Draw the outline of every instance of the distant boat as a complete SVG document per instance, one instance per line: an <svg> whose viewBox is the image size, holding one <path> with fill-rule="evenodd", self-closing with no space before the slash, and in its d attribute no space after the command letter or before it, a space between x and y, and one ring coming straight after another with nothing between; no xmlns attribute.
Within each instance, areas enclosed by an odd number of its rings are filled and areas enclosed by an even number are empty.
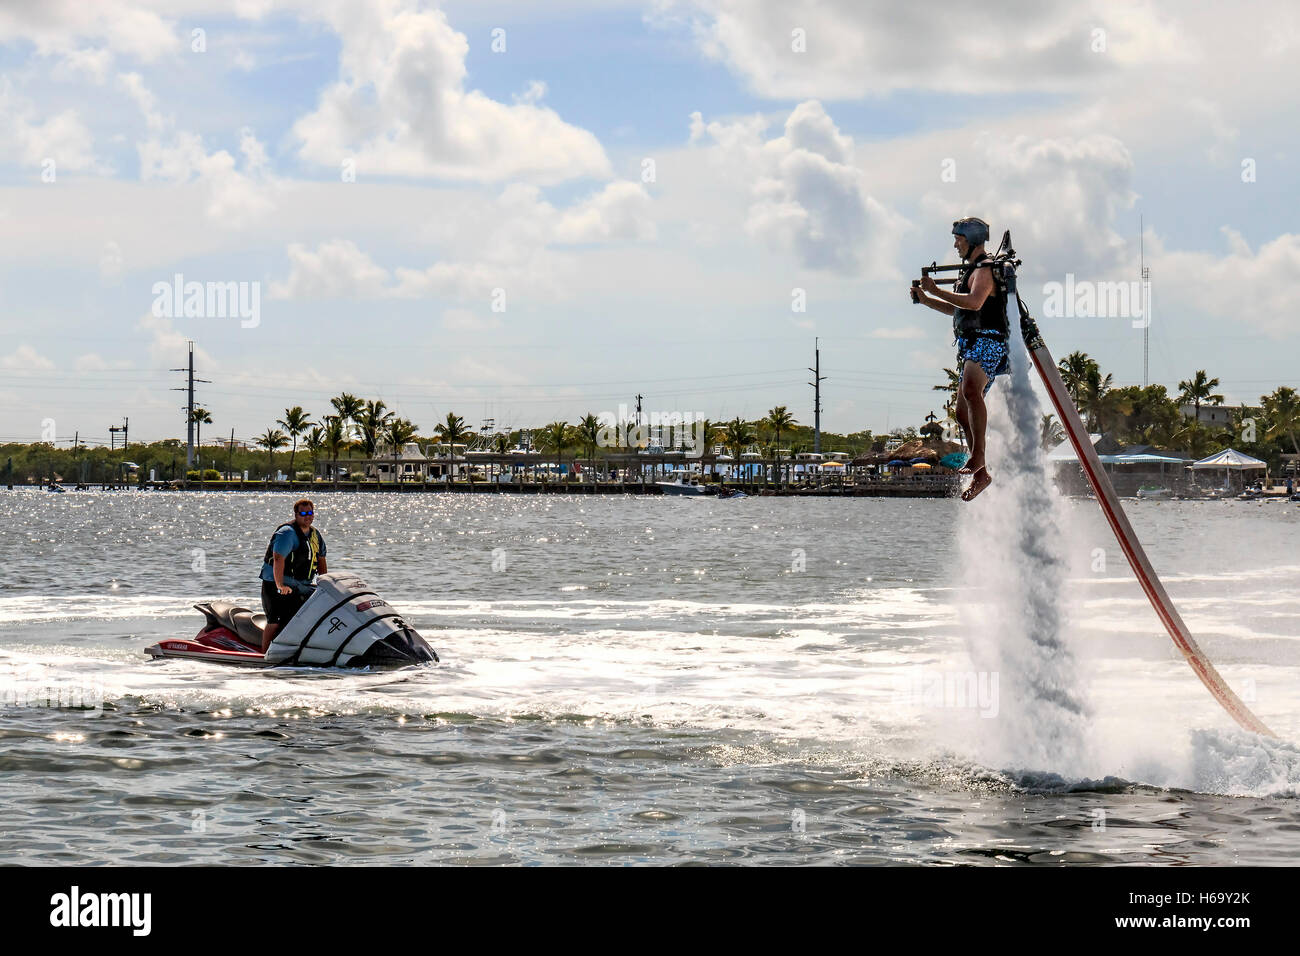
<svg viewBox="0 0 1300 956"><path fill-rule="evenodd" d="M749 496L746 493L737 489L730 489L722 488L719 492L717 497L721 500L740 498L745 498Z"/></svg>
<svg viewBox="0 0 1300 956"><path fill-rule="evenodd" d="M1161 486L1141 486L1137 491L1137 498L1142 499L1168 499L1172 497L1173 493L1171 489Z"/></svg>
<svg viewBox="0 0 1300 956"><path fill-rule="evenodd" d="M681 495L696 496L705 494L704 486L684 483L679 477L676 481L660 481L655 483L665 495Z"/></svg>

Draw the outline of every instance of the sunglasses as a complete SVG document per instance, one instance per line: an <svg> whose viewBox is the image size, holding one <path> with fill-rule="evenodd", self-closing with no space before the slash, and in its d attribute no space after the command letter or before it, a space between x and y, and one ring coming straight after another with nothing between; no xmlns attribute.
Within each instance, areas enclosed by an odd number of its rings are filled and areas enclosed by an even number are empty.
<svg viewBox="0 0 1300 956"><path fill-rule="evenodd" d="M300 516L313 516L315 511L299 511L296 513Z"/></svg>

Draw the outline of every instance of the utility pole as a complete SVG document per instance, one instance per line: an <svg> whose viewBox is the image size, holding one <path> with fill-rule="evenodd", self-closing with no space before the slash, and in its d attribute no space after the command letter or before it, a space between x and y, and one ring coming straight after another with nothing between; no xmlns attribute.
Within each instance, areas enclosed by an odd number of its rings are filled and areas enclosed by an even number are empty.
<svg viewBox="0 0 1300 956"><path fill-rule="evenodd" d="M820 375L820 360L819 339L815 337L815 367L807 369L814 373L814 381L809 383L814 389L814 452L820 454L820 414L821 410L820 395L820 384L826 377Z"/></svg>
<svg viewBox="0 0 1300 956"><path fill-rule="evenodd" d="M1149 384L1149 329L1151 320L1150 311L1149 281L1150 272L1144 263L1144 218L1140 213L1140 273L1142 284L1143 302L1144 336L1143 358L1144 370L1143 381L1145 389Z"/></svg>
<svg viewBox="0 0 1300 956"><path fill-rule="evenodd" d="M188 368L171 369L171 371L188 372L188 382L186 388L171 389L178 391L186 391L188 398L186 409L187 431L187 445L186 468L187 472L192 468L194 449L194 386L196 382L210 383L209 380L196 379L194 375L194 344L192 340L188 342Z"/></svg>

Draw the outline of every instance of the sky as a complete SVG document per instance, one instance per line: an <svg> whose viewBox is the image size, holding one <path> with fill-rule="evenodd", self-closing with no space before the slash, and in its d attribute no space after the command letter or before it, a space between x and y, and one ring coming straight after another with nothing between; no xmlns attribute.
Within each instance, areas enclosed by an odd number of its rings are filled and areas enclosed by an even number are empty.
<svg viewBox="0 0 1300 956"><path fill-rule="evenodd" d="M848 0L556 0L549 2L374 0L49 0L0 8L0 441L104 441L128 417L132 442L184 436L184 367L192 340L208 434L252 440L297 404L319 419L342 390L380 400L428 432L449 414L519 429L642 405L647 412L755 420L779 404L812 425L814 342L820 344L824 430L844 432L918 426L944 399L933 387L955 363L948 318L911 304L906 290L922 264L953 261L951 221L972 214L1011 231L1022 259L1021 291L1056 356L1085 350L1121 385L1143 384L1143 321L1081 307L1043 314L1052 289L1137 281L1140 261L1149 269L1149 381L1171 387L1206 368L1229 403L1252 402L1279 385L1300 386L1300 339L1289 302L1300 278L1294 81L1300 78L1300 12L1293 4L1164 2L1006 2L994 18L957 4L900 5Z"/></svg>

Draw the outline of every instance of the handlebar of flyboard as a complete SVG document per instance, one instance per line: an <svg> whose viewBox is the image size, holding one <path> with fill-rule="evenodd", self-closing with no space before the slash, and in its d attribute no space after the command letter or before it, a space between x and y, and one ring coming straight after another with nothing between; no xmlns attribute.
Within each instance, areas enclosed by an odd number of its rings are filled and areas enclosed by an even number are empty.
<svg viewBox="0 0 1300 956"><path fill-rule="evenodd" d="M1091 442L1084 424L1034 320L1018 295L1015 270L1022 262L1015 257L1008 229L997 252L989 261L1006 290L1008 329L1017 319L1031 360L1041 379L1106 519L1139 583L1172 640L1207 689L1242 728L1264 735L1276 736L1231 689L1195 641L1157 575L1120 502ZM932 265L922 269L922 276L960 270L964 265ZM956 280L935 280L947 284ZM913 281L914 291L921 284Z"/></svg>

